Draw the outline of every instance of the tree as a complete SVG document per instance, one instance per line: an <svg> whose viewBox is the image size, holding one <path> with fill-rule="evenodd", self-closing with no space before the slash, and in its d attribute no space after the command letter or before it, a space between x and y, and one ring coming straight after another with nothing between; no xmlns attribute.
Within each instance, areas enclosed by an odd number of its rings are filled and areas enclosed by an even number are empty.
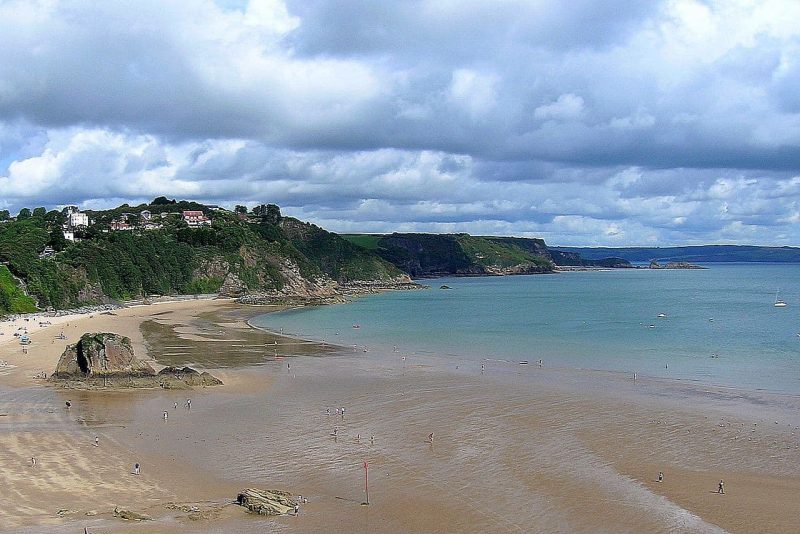
<svg viewBox="0 0 800 534"><path fill-rule="evenodd" d="M44 207L38 207L33 210L32 215L33 217L44 218L47 212L46 208Z"/></svg>
<svg viewBox="0 0 800 534"><path fill-rule="evenodd" d="M246 206L240 205L236 205L234 211L237 214L246 214L248 210Z"/></svg>
<svg viewBox="0 0 800 534"><path fill-rule="evenodd" d="M4 221L10 219L10 212L7 210L0 210L0 221Z"/></svg>
<svg viewBox="0 0 800 534"><path fill-rule="evenodd" d="M29 219L31 216L31 210L28 208L22 208L18 214L17 216L17 220L22 220Z"/></svg>
<svg viewBox="0 0 800 534"><path fill-rule="evenodd" d="M48 222L52 224L56 224L60 225L66 223L66 217L61 211L57 210L51 210L46 214L45 219Z"/></svg>
<svg viewBox="0 0 800 534"><path fill-rule="evenodd" d="M281 212L279 206L272 204L267 204L265 211L262 215L266 221L272 224L277 225L280 221L282 217Z"/></svg>
<svg viewBox="0 0 800 534"><path fill-rule="evenodd" d="M67 246L68 242L65 238L61 226L54 226L50 233L49 240L49 244L54 250L58 251L62 251Z"/></svg>
<svg viewBox="0 0 800 534"><path fill-rule="evenodd" d="M176 200L174 199L171 200L163 196L162 196L155 198L151 203L151 205L167 205L176 204Z"/></svg>

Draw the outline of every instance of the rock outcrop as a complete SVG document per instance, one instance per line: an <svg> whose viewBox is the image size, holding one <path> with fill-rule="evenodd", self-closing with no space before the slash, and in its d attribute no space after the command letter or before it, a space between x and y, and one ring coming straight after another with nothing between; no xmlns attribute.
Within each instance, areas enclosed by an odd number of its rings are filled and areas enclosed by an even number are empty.
<svg viewBox="0 0 800 534"><path fill-rule="evenodd" d="M189 367L166 367L157 373L149 363L138 358L135 354L129 338L113 333L86 333L73 345L69 345L61 356L55 370L50 377L51 381L58 382L66 387L81 388L146 388L183 389L219 385L223 383L207 372L200 372Z"/></svg>
<svg viewBox="0 0 800 534"><path fill-rule="evenodd" d="M200 372L192 368L188 367L179 368L175 367L166 367L157 373L161 387L167 389L179 389L187 387L204 387L209 386L222 385L222 381L207 372Z"/></svg>
<svg viewBox="0 0 800 534"><path fill-rule="evenodd" d="M296 501L292 498L292 494L287 492L276 490L264 490L249 488L238 494L237 499L238 504L248 509L249 512L261 515L287 515L293 511Z"/></svg>
<svg viewBox="0 0 800 534"><path fill-rule="evenodd" d="M129 338L111 333L88 333L83 335L76 344L68 346L60 358L52 377L59 379L66 379L113 378L118 376L131 377L153 376L157 373L148 363L138 359L135 355Z"/></svg>

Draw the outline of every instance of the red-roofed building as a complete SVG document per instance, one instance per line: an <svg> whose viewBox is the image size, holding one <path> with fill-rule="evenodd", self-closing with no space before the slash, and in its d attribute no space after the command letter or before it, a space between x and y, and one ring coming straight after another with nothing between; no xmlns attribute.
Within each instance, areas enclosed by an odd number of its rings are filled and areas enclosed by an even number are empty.
<svg viewBox="0 0 800 534"><path fill-rule="evenodd" d="M211 221L202 211L196 210L187 210L182 212L182 216L184 221L191 227L197 227L205 225L210 225Z"/></svg>

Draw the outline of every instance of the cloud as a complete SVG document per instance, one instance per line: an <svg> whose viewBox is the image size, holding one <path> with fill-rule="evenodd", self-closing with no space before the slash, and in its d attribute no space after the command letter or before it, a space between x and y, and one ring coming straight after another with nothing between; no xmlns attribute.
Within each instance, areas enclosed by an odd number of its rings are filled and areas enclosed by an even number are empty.
<svg viewBox="0 0 800 534"><path fill-rule="evenodd" d="M0 32L5 47L0 59L0 207L74 203L94 206L167 194L225 204L273 201L291 212L338 230L442 229L544 236L562 243L673 243L750 238L764 242L797 244L798 180L800 172L800 101L797 96L800 4L789 0L741 1L708 0L531 2L522 0L373 2L364 0L180 0L99 3L86 0L9 0L0 4Z"/></svg>
<svg viewBox="0 0 800 534"><path fill-rule="evenodd" d="M583 115L584 109L584 100L579 96L569 93L558 96L557 100L551 103L539 106L534 111L534 118L542 120L568 120L579 119Z"/></svg>

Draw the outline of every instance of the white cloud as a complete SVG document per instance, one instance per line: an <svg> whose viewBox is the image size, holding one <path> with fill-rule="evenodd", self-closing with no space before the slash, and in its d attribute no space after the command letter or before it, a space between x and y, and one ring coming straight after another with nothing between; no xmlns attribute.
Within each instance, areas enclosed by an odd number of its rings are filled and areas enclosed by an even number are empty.
<svg viewBox="0 0 800 534"><path fill-rule="evenodd" d="M459 69L453 72L449 92L450 101L467 111L471 117L476 118L484 115L491 111L496 105L496 99L495 88L496 78L488 74L483 74L467 69Z"/></svg>
<svg viewBox="0 0 800 534"><path fill-rule="evenodd" d="M553 102L537 107L534 111L534 118L542 120L573 120L581 118L584 113L584 102L583 98L571 93L561 95Z"/></svg>

